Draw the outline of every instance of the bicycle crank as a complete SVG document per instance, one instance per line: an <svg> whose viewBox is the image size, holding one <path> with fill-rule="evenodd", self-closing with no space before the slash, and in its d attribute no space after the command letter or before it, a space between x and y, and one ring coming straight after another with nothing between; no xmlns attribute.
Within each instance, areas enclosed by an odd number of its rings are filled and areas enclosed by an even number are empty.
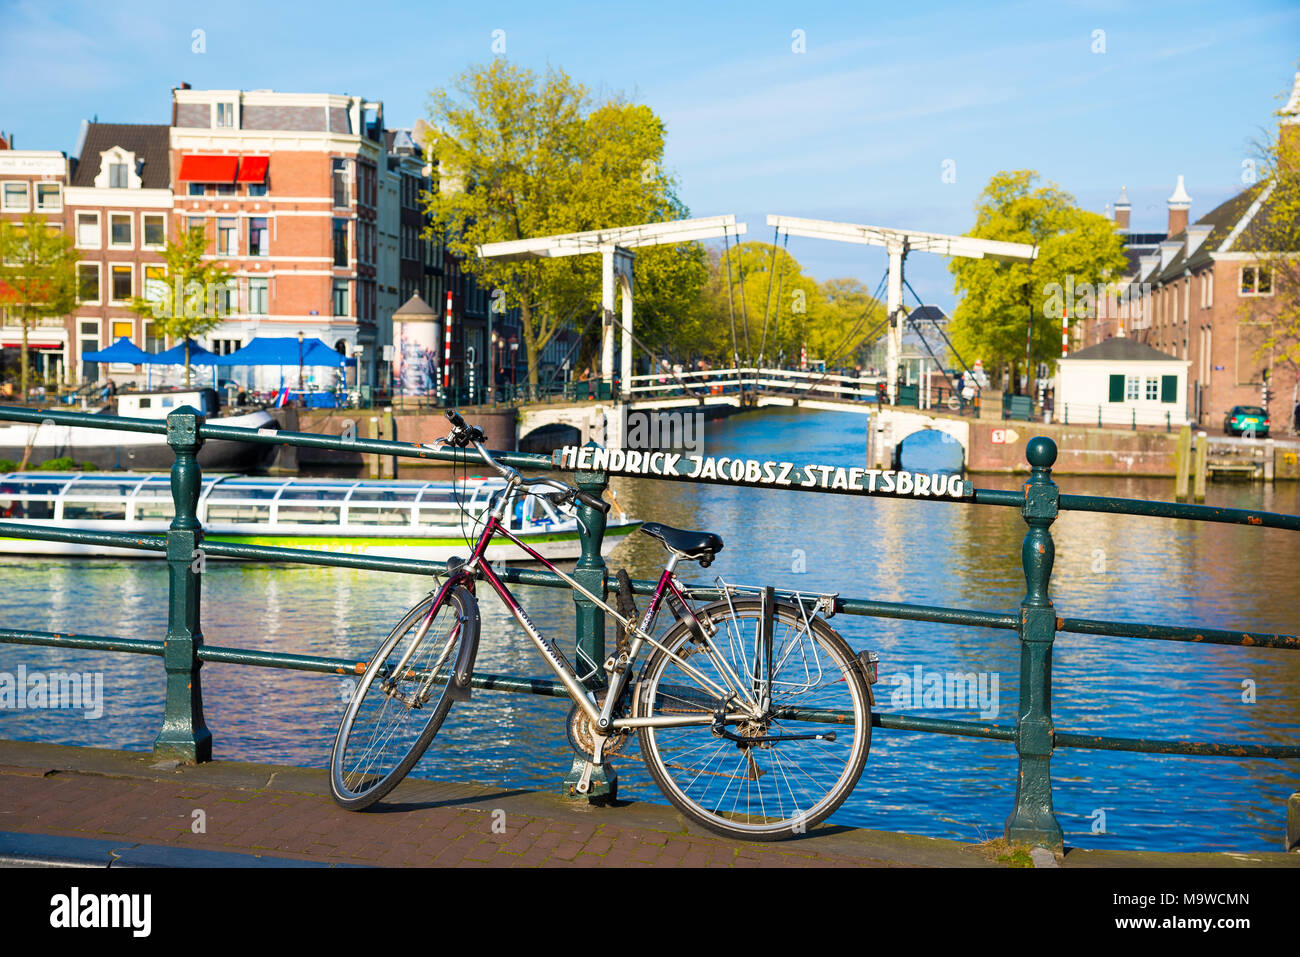
<svg viewBox="0 0 1300 957"><path fill-rule="evenodd" d="M601 757L601 761L622 751L631 737L629 729L611 731L608 735L598 735L594 726L584 710L575 703L570 709L566 722L566 734L571 747L590 765L594 762L597 737L605 737ZM605 696L603 692L597 696L597 706L603 706Z"/></svg>

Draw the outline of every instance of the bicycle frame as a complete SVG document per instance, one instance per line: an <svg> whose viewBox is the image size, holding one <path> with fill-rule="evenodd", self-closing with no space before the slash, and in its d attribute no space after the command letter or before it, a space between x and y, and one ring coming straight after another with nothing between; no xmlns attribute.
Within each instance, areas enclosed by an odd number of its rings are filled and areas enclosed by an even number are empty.
<svg viewBox="0 0 1300 957"><path fill-rule="evenodd" d="M454 586L463 585L473 592L477 574L488 582L565 687L569 695L593 723L597 734L648 726L664 727L713 724L715 716L634 718L613 719L612 714L633 671L638 654L646 643L671 656L686 674L739 710L726 713L724 722L761 718L763 712L759 702L731 668L706 627L699 621L673 575L679 556L673 555L663 570L650 605L639 622L630 620L512 534L501 519L514 486L506 488L498 505L490 514L469 560L455 568L441 587L430 611L431 616ZM484 558L487 547L499 532L606 612L628 631L630 639L626 660L611 658L595 667L603 667L609 675L609 689L602 707L593 693L586 688L563 652L534 625L509 590ZM728 687L722 688L650 635L649 630L666 600L675 600L690 628L707 643Z"/></svg>

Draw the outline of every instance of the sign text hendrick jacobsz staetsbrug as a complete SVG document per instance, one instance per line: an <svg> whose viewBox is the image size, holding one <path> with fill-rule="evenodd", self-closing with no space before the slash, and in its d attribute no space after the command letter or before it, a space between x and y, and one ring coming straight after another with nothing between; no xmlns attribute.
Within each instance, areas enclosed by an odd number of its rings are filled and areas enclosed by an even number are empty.
<svg viewBox="0 0 1300 957"><path fill-rule="evenodd" d="M855 491L867 494L960 498L968 495L968 487L959 474L929 473L817 465L797 466L793 463L722 457L716 458L657 451L640 451L592 447L565 446L559 450L559 467L631 475L656 475L792 487Z"/></svg>

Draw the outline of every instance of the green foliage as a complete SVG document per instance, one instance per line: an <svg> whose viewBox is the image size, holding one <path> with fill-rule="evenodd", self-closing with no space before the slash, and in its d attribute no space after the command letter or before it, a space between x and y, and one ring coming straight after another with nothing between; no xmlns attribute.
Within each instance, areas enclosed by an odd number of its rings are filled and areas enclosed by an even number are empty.
<svg viewBox="0 0 1300 957"><path fill-rule="evenodd" d="M601 257L588 255L514 262L478 259L475 247L486 243L684 218L689 212L676 196L676 180L663 170L664 124L649 108L616 96L599 102L561 70L550 69L540 80L534 73L499 58L487 66L469 69L451 87L433 91L430 108L431 128L426 144L437 159L441 183L425 200L434 228L483 288L505 290L507 308L520 308L531 383L537 383L539 353L566 323L599 313ZM637 250L635 295L638 337L657 342L670 333L682 303L694 300L707 275L704 253L698 243Z"/></svg>
<svg viewBox="0 0 1300 957"><path fill-rule="evenodd" d="M1243 299L1241 319L1260 324L1261 340L1255 357L1263 366L1288 368L1293 374L1300 373L1300 257L1294 254L1300 250L1300 132L1293 126L1284 129L1289 135L1273 139L1260 148L1261 173L1259 189L1271 189L1266 203L1246 234L1249 246L1260 255L1253 264L1258 269L1268 269L1273 288L1273 296ZM1288 256L1265 255L1279 252L1292 253Z"/></svg>
<svg viewBox="0 0 1300 957"><path fill-rule="evenodd" d="M735 349L741 363L761 360L765 364L796 364L805 346L809 358L824 359L829 365L850 364L868 343L867 338L874 329L877 339L882 331L876 328L884 316L884 309L856 279L831 279L820 283L804 273L799 263L786 250L762 242L748 242L724 251L710 250L707 262L709 274L698 301L702 304L677 326L677 339L691 351L729 365L733 362L732 315L735 323ZM730 303L728 299L728 271L730 275Z"/></svg>
<svg viewBox="0 0 1300 957"><path fill-rule="evenodd" d="M1034 315L1031 361L1054 363L1060 354L1061 334L1060 320L1047 317L1045 307L1050 283L1065 285L1071 275L1075 284L1119 281L1126 267L1122 239L1108 218L1079 208L1073 197L1053 184L1034 188L1038 174L1028 170L995 173L981 194L974 225L967 236L1037 245L1038 257L1031 263L1006 263L991 259L953 258L948 264L959 299L949 331L955 348L970 361L979 358L993 371L1005 363L1015 369L1024 363L1030 310Z"/></svg>
<svg viewBox="0 0 1300 957"><path fill-rule="evenodd" d="M37 470L42 471L70 471L75 470L77 466L73 459L69 457L56 457L58 458L48 459L43 461L37 466Z"/></svg>
<svg viewBox="0 0 1300 957"><path fill-rule="evenodd" d="M0 472L13 472L18 470L18 464L12 460L4 459L0 459Z"/></svg>
<svg viewBox="0 0 1300 957"><path fill-rule="evenodd" d="M131 311L148 320L153 320L162 334L184 340L203 336L220 325L226 314L224 306L225 292L235 290L233 277L224 264L203 258L208 250L208 240L201 230L185 230L179 242L168 241L161 253L165 265L163 278L154 289L145 289L146 296L131 298L129 305ZM190 384L190 365L187 345L185 368L185 384Z"/></svg>
<svg viewBox="0 0 1300 957"><path fill-rule="evenodd" d="M27 397L29 373L28 332L40 318L62 316L71 311L75 305L77 256L72 239L49 228L44 217L30 212L21 222L0 220L0 306L18 319L22 332L20 394L24 401Z"/></svg>

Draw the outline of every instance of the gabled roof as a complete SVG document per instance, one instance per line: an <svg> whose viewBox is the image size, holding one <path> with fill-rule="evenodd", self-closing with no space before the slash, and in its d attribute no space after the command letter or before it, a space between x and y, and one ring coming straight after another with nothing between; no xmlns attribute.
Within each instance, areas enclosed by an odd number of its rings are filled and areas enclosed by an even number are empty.
<svg viewBox="0 0 1300 957"><path fill-rule="evenodd" d="M1098 344L1081 350L1060 361L1080 360L1165 361L1180 361L1177 357L1160 351L1146 344L1129 337L1112 337Z"/></svg>
<svg viewBox="0 0 1300 957"><path fill-rule="evenodd" d="M87 127L84 141L76 168L69 184L76 187L94 187L94 181L100 170L99 154L116 146L133 153L137 160L143 189L166 189L170 187L169 148L169 126L162 124L123 124L89 123Z"/></svg>
<svg viewBox="0 0 1300 957"><path fill-rule="evenodd" d="M1181 276L1186 269L1194 271L1207 266L1212 262L1211 253L1218 251L1234 251L1251 250L1250 236L1258 237L1258 228L1252 229L1260 214L1267 215L1268 205L1266 200L1251 222L1242 224L1255 202L1267 188L1267 183L1258 183L1232 197L1197 220L1195 225L1211 226L1211 230L1189 259L1186 255L1187 230L1182 231L1168 238L1183 240L1183 245L1167 266L1153 274L1149 281L1153 283L1167 281ZM1245 226L1237 236L1232 235L1240 223ZM1230 237L1234 240L1229 244L1230 248L1220 249Z"/></svg>

